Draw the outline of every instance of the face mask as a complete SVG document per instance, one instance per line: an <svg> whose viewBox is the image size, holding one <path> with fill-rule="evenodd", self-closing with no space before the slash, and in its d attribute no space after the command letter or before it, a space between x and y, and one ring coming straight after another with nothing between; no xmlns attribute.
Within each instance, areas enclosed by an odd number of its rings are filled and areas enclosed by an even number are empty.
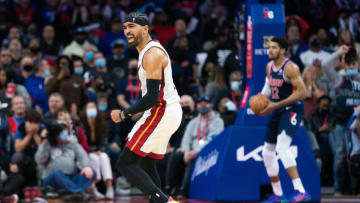
<svg viewBox="0 0 360 203"><path fill-rule="evenodd" d="M94 53L92 52L88 52L85 54L85 58L89 61L93 60L94 56Z"/></svg>
<svg viewBox="0 0 360 203"><path fill-rule="evenodd" d="M46 78L50 76L51 74L52 73L48 70L44 70L46 71L43 71L42 76L44 78Z"/></svg>
<svg viewBox="0 0 360 203"><path fill-rule="evenodd" d="M83 71L83 67L76 67L75 66L74 71L75 74L80 76L81 74L82 76Z"/></svg>
<svg viewBox="0 0 360 203"><path fill-rule="evenodd" d="M105 112L107 109L107 105L99 105L99 107L98 107L100 111Z"/></svg>
<svg viewBox="0 0 360 203"><path fill-rule="evenodd" d="M104 58L99 58L95 60L95 67L105 67L106 63L106 62Z"/></svg>
<svg viewBox="0 0 360 203"><path fill-rule="evenodd" d="M232 81L230 85L231 85L231 89L234 91L239 90L241 82L240 84L240 81Z"/></svg>
<svg viewBox="0 0 360 203"><path fill-rule="evenodd" d="M199 108L198 111L201 115L205 115L209 113L210 112L210 108L206 107L207 106L203 106Z"/></svg>
<svg viewBox="0 0 360 203"><path fill-rule="evenodd" d="M24 70L29 72L32 71L33 67L32 65L26 65L22 68L24 68Z"/></svg>
<svg viewBox="0 0 360 203"><path fill-rule="evenodd" d="M234 103L231 101L229 101L225 104L228 111L236 111L236 107Z"/></svg>
<svg viewBox="0 0 360 203"><path fill-rule="evenodd" d="M315 48L321 47L320 46L320 40L316 38L317 39L312 40L311 42L311 46Z"/></svg>
<svg viewBox="0 0 360 203"><path fill-rule="evenodd" d="M346 70L346 76L356 76L358 73L358 69L350 69Z"/></svg>
<svg viewBox="0 0 360 203"><path fill-rule="evenodd" d="M130 68L130 69L129 73L133 76L136 76L137 75L137 71L136 67L134 68Z"/></svg>
<svg viewBox="0 0 360 203"><path fill-rule="evenodd" d="M69 135L67 130L63 130L58 137L59 140L63 141L68 140L69 136Z"/></svg>
<svg viewBox="0 0 360 203"><path fill-rule="evenodd" d="M87 117L90 118L95 118L96 117L98 112L97 111L95 108L90 108L92 109L87 109L86 112Z"/></svg>
<svg viewBox="0 0 360 203"><path fill-rule="evenodd" d="M184 114L186 114L187 115L191 113L191 108L188 106L182 106L183 115Z"/></svg>
<svg viewBox="0 0 360 203"><path fill-rule="evenodd" d="M327 109L320 109L318 110L321 115L325 115L328 114L329 110Z"/></svg>

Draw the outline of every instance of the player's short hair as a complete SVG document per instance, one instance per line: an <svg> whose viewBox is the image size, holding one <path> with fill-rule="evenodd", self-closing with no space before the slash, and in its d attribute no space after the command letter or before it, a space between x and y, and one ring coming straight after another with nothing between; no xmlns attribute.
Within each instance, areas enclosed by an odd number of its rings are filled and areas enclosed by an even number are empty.
<svg viewBox="0 0 360 203"><path fill-rule="evenodd" d="M345 64L349 65L357 61L358 61L358 56L356 51L355 48L351 47L349 51L346 53L345 57L344 61L345 59Z"/></svg>
<svg viewBox="0 0 360 203"><path fill-rule="evenodd" d="M286 40L282 37L276 36L275 36L270 40L273 42L275 42L279 45L280 49L284 49L287 50L288 46L288 44Z"/></svg>

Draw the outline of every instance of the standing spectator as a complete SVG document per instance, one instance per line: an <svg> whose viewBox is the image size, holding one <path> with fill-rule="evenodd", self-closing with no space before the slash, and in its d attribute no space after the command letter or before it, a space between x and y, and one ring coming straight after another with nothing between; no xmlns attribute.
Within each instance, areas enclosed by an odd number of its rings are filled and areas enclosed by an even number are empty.
<svg viewBox="0 0 360 203"><path fill-rule="evenodd" d="M80 28L76 28L74 32L74 39L69 45L65 47L62 54L70 57L73 55L75 55L81 57L84 55L84 47L88 45L92 45L87 40L87 33L83 30L85 29L78 27Z"/></svg>
<svg viewBox="0 0 360 203"><path fill-rule="evenodd" d="M287 39L289 43L289 51L291 55L291 56L298 57L300 56L300 54L308 50L308 48L309 48L307 44L300 40L300 28L298 24L292 24L287 27Z"/></svg>
<svg viewBox="0 0 360 203"><path fill-rule="evenodd" d="M166 47L167 44L170 39L176 35L175 29L173 25L169 22L169 18L165 11L161 11L163 12L158 13L156 17L155 18L154 23L152 27L152 30L156 33L159 40L162 45L162 46Z"/></svg>
<svg viewBox="0 0 360 203"><path fill-rule="evenodd" d="M317 101L320 97L324 95L325 93L322 87L317 84L318 75L317 74L317 67L313 66L309 66L304 69L302 76L305 86L307 90L306 92L306 96L304 100L304 119L306 119L312 114L316 111L317 105Z"/></svg>
<svg viewBox="0 0 360 203"><path fill-rule="evenodd" d="M342 193L345 176L344 177L343 172L346 157L345 150L345 137L349 132L346 126L353 112L353 107L360 105L360 95L359 93L360 89L353 85L358 83L359 80L358 75L358 56L355 50L343 45L334 53L325 59L322 68L323 71L329 79L335 90L335 98L336 102L335 111L336 125L333 134L335 151L334 158L334 180L335 194L338 195ZM333 65L336 59L340 57L344 57L345 76L341 75L335 71Z"/></svg>
<svg viewBox="0 0 360 203"><path fill-rule="evenodd" d="M99 43L98 48L100 52L104 53L105 57L111 57L112 53L111 52L111 46L114 41L119 39L124 41L125 43L126 39L124 34L122 31L122 23L120 19L118 18L114 18L111 23L111 30L106 33L99 41Z"/></svg>
<svg viewBox="0 0 360 203"><path fill-rule="evenodd" d="M34 110L30 108L26 110L24 122L20 125L14 135L15 139L15 151L24 155L25 162L24 166L27 170L24 171L24 176L27 177L25 181L26 181L25 186L35 186L37 183L37 178L35 158L35 153L38 147L41 143L40 135L44 127L41 123L42 117L41 119L41 114Z"/></svg>
<svg viewBox="0 0 360 203"><path fill-rule="evenodd" d="M81 114L81 120L84 125L86 134L87 133L90 152L89 156L90 158L90 163L98 175L97 178L97 182L101 180L101 177L106 183L107 191L105 196L106 198L113 199L114 197L114 190L112 184L112 171L109 156L104 152L106 129L106 125L103 118L102 112L99 112L97 107L94 102L88 102ZM96 197L100 199L104 197L102 194L97 191L96 187L94 187L94 193Z"/></svg>
<svg viewBox="0 0 360 203"><path fill-rule="evenodd" d="M21 96L17 95L13 97L11 101L11 111L13 112L13 116L9 117L8 121L10 126L10 132L13 136L14 135L18 128L24 121L25 114L26 108L26 104L24 98Z"/></svg>
<svg viewBox="0 0 360 203"><path fill-rule="evenodd" d="M205 146L216 136L224 129L224 123L220 116L212 110L210 102L206 97L200 97L197 101L197 108L199 115L195 118L190 121L186 128L181 144L180 149L171 155L168 165L167 172L166 188L169 190L178 185L176 179L180 177L179 174L184 173L178 192L177 196L183 197L187 196L189 182L192 169L195 162L195 159L200 151Z"/></svg>
<svg viewBox="0 0 360 203"><path fill-rule="evenodd" d="M298 27L300 32L299 35L299 40L304 41L306 37L308 32L309 32L310 28L309 24L301 17L296 15L289 15L291 16L286 16L286 27L288 28L293 25L297 26Z"/></svg>
<svg viewBox="0 0 360 203"><path fill-rule="evenodd" d="M119 39L117 40L115 40L112 44L112 51L113 55L107 59L108 63L108 65L107 66L110 72L115 75L116 80L119 80L125 77L126 69L126 67L128 60L125 56L125 43L123 40Z"/></svg>
<svg viewBox="0 0 360 203"><path fill-rule="evenodd" d="M90 168L89 160L87 154L79 144L68 140L69 136L69 132L60 124L55 121L47 123L47 133L43 135L44 140L39 147L35 156L36 162L44 168L43 175L43 183L44 187L50 186L56 189L64 189L65 191L73 193L86 192L89 187L95 180L97 176L96 172ZM80 174L77 170L81 170Z"/></svg>
<svg viewBox="0 0 360 203"><path fill-rule="evenodd" d="M59 56L56 62L55 72L55 76L48 80L46 86L46 90L47 96L54 92L59 92L63 96L65 100L65 104L66 108L71 109L71 114L74 119L78 119L78 114L79 110L83 108L86 103L88 99L86 89L81 79L73 75L73 65L72 60L68 57L63 55Z"/></svg>
<svg viewBox="0 0 360 203"><path fill-rule="evenodd" d="M40 49L44 56L48 56L53 60L55 61L57 56L60 54L63 48L61 44L56 40L55 39L55 31L53 26L52 25L48 25L43 28L41 46L40 44Z"/></svg>
<svg viewBox="0 0 360 203"><path fill-rule="evenodd" d="M5 70L0 68L0 90L5 94L8 99L10 99L15 96L13 95L18 95L24 98L25 101L27 106L31 106L31 99L29 94L25 87L23 85L14 83L13 80L13 74L10 70L6 71Z"/></svg>
<svg viewBox="0 0 360 203"><path fill-rule="evenodd" d="M309 50L302 53L300 56L301 61L305 67L312 65L313 65L320 68L322 64L322 61L330 55L330 54L322 50L321 51L321 46L320 41L317 35L315 34L314 34L310 36L309 41Z"/></svg>
<svg viewBox="0 0 360 203"><path fill-rule="evenodd" d="M359 54L360 52L360 43L356 42L356 41L349 30L345 29L341 29L339 33L337 46L335 47L337 50L340 46L345 45L349 46L354 47L357 53Z"/></svg>
<svg viewBox="0 0 360 203"><path fill-rule="evenodd" d="M60 93L56 92L52 93L51 93L48 100L48 105L49 111L44 115L44 119L49 120L47 119L52 119L54 113L61 108L64 108L65 104L64 98L63 97Z"/></svg>
<svg viewBox="0 0 360 203"><path fill-rule="evenodd" d="M351 147L348 150L350 166L351 185L352 193L353 194L358 195L359 193L359 174L360 152L360 120L359 118L360 110L359 106L355 108L354 113L351 119L349 120L348 125L349 129L351 132L350 138L348 138L349 142L351 143Z"/></svg>
<svg viewBox="0 0 360 203"><path fill-rule="evenodd" d="M48 106L48 97L46 94L44 80L49 77L50 77L50 67L46 60L42 59L43 60L39 60L35 63L35 67L33 71L33 74L26 79L24 84L29 93L30 93L33 106L36 109L44 114L49 111Z"/></svg>

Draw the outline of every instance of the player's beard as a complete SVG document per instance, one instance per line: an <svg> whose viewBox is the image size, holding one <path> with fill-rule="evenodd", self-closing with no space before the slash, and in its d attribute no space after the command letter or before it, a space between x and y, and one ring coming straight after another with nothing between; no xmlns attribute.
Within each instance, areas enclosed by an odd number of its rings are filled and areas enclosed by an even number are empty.
<svg viewBox="0 0 360 203"><path fill-rule="evenodd" d="M134 49L137 47L140 42L140 39L141 37L139 33L137 36L134 36L133 41L134 42L128 43L129 48Z"/></svg>
<svg viewBox="0 0 360 203"><path fill-rule="evenodd" d="M279 58L280 56L280 52L276 53L272 53L271 57L269 54L269 59L271 60L275 60Z"/></svg>

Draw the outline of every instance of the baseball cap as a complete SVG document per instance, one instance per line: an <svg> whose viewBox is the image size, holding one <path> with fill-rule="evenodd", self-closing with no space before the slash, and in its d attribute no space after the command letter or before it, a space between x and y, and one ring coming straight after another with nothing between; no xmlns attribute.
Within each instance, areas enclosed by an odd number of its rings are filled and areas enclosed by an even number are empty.
<svg viewBox="0 0 360 203"><path fill-rule="evenodd" d="M112 45L112 48L123 47L125 47L125 42L123 40L119 39L117 41L116 39L113 43L112 41L111 47Z"/></svg>

